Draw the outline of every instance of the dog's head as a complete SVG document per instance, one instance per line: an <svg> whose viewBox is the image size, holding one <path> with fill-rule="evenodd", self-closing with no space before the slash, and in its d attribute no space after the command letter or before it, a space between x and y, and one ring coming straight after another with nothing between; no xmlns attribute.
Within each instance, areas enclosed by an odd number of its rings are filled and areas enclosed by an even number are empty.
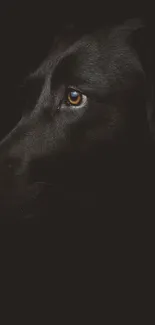
<svg viewBox="0 0 155 325"><path fill-rule="evenodd" d="M132 36L141 26L140 21L127 21L124 25L105 28L84 32L80 30L69 30L58 37L54 43L50 54L36 72L27 79L24 88L26 95L26 104L23 109L23 117L15 128L2 142L0 148L0 203L2 216L11 216L26 214L25 207L29 205L29 200L38 196L39 192L49 185L53 191L58 193L59 189L81 191L84 187L89 188L102 177L101 169L105 179L107 175L108 156L112 148L118 149L118 145L133 145L145 142L147 132L145 106L146 102L145 85L145 73L141 62L132 42ZM52 201L52 195L49 200Z"/></svg>

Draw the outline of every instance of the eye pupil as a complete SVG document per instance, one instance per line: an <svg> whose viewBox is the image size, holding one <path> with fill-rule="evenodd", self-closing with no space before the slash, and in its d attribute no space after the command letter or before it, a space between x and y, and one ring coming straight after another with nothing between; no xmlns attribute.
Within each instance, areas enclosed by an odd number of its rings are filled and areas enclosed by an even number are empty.
<svg viewBox="0 0 155 325"><path fill-rule="evenodd" d="M70 94L71 98L74 99L75 98L76 99L79 95L76 91L72 91Z"/></svg>

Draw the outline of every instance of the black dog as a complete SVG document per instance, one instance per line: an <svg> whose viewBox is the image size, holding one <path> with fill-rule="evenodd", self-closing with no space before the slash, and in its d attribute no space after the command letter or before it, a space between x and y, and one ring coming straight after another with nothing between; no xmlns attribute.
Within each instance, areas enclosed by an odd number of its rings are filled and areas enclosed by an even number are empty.
<svg viewBox="0 0 155 325"><path fill-rule="evenodd" d="M82 211L93 210L99 202L106 201L107 193L112 194L112 184L118 184L116 180L119 170L125 165L127 146L128 152L149 141L146 111L146 94L145 90L146 82L145 70L134 42L134 37L143 27L138 20L130 20L121 25L85 31L68 29L57 38L53 45L52 51L37 71L28 78L24 87L24 92L26 99L26 103L23 109L23 117L13 131L1 142L0 149L0 210L1 220L14 220L22 218L54 218L58 212L69 213L76 215ZM120 154L122 162L120 166ZM124 167L124 177L126 172Z"/></svg>

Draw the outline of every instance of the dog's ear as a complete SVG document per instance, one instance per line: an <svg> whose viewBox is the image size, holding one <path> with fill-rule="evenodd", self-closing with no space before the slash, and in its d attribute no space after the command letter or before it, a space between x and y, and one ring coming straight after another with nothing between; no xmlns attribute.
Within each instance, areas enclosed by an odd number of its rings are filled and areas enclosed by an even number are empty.
<svg viewBox="0 0 155 325"><path fill-rule="evenodd" d="M133 49L135 50L140 61L144 72L145 78L145 82L146 104L146 110L148 121L150 132L150 134L153 140L155 140L155 120L154 89L153 66L153 48L151 34L152 36L151 31L147 23L142 21L138 19L133 19L125 22L125 26L130 32L129 37L128 35L128 40Z"/></svg>
<svg viewBox="0 0 155 325"><path fill-rule="evenodd" d="M143 27L144 27L144 23L142 19L138 18L131 18L133 19L129 19L125 20L124 25L127 29L128 27L128 30L133 31L137 30Z"/></svg>
<svg viewBox="0 0 155 325"><path fill-rule="evenodd" d="M132 45L136 51L142 66L145 76L145 82L146 104L146 109L150 132L152 139L155 140L155 117L154 96L154 88L153 67L153 52L152 45L151 32L147 24L141 26L135 30L134 31L131 39Z"/></svg>
<svg viewBox="0 0 155 325"><path fill-rule="evenodd" d="M134 19L127 21L125 25L128 26L130 33L128 39L129 42L132 47L136 52L138 56L144 70L145 74L148 72L148 59L149 53L147 29L146 25L139 19Z"/></svg>

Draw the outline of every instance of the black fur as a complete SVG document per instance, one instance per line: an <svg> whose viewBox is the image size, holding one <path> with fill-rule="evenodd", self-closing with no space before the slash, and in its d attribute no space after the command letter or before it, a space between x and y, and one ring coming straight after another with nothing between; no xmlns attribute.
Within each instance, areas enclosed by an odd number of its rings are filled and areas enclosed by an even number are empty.
<svg viewBox="0 0 155 325"><path fill-rule="evenodd" d="M145 144L150 143L150 139L146 107L147 102L146 83L147 79L145 63L140 54L136 45L135 38L143 34L144 27L139 20L128 20L124 24L94 29L68 29L59 36L53 44L51 52L40 67L28 77L23 87L22 94L26 104L23 108L23 117L11 133L1 142L0 149L0 208L1 220L8 220L13 222L17 220L52 220L61 216L68 215L76 217L101 211L106 208L110 211L112 205L118 203L118 194L127 181L131 182L133 166L138 168L138 160L135 165L137 154ZM70 86L77 88L88 97L88 105L77 110L73 110L68 107L61 109L67 90ZM130 171L126 169L130 164Z"/></svg>

